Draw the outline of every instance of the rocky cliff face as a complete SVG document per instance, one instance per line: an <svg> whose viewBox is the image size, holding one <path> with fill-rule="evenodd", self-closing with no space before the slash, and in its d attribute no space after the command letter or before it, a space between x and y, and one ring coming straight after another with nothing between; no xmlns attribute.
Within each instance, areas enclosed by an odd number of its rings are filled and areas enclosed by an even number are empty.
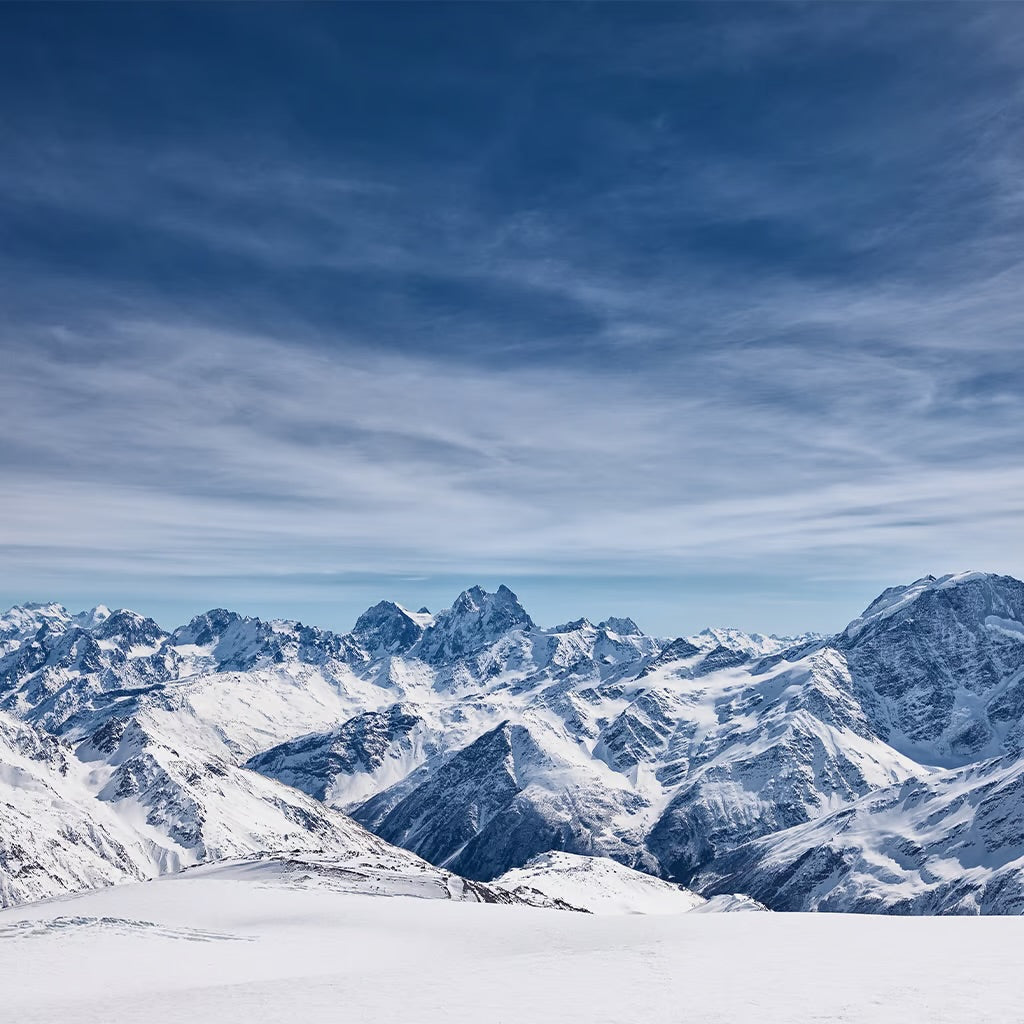
<svg viewBox="0 0 1024 1024"><path fill-rule="evenodd" d="M737 884L756 898L759 892L770 897L774 909L895 913L1018 914L1024 912L1024 762L1012 756L935 774L878 790L838 811L740 847L709 864L698 879L704 892L731 892Z"/></svg>
<svg viewBox="0 0 1024 1024"><path fill-rule="evenodd" d="M970 573L940 578L928 577L911 585L888 589L834 641L849 667L856 694L877 732L891 745L924 762L952 767L1006 752L1021 753L1024 710L1024 584L1009 577Z"/></svg>

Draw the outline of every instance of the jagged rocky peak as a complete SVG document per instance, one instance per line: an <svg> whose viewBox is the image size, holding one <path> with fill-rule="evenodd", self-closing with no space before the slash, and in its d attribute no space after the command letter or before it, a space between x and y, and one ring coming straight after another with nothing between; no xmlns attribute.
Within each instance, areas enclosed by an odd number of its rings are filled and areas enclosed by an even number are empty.
<svg viewBox="0 0 1024 1024"><path fill-rule="evenodd" d="M1024 583L1009 577L974 572L922 578L907 586L888 588L831 643L845 656L859 698L879 734L898 749L925 763L952 767L985 757L1024 750Z"/></svg>
<svg viewBox="0 0 1024 1024"><path fill-rule="evenodd" d="M284 635L278 633L272 624L255 617L244 616L218 607L195 617L186 626L180 627L171 634L170 641L172 646L183 648L194 646L206 651L213 658L218 670L247 670L264 661L281 662L284 658L283 643ZM294 632L298 625L281 623L288 633Z"/></svg>
<svg viewBox="0 0 1024 1024"><path fill-rule="evenodd" d="M120 609L95 619L91 630L94 636L102 640L114 640L126 646L150 646L159 645L168 635L154 620L130 610ZM98 610L94 609L90 617Z"/></svg>
<svg viewBox="0 0 1024 1024"><path fill-rule="evenodd" d="M220 607L195 616L185 625L177 628L170 637L175 645L191 645L204 646L215 643L233 626L243 621L243 617L236 613Z"/></svg>
<svg viewBox="0 0 1024 1024"><path fill-rule="evenodd" d="M410 649L419 639L424 627L415 619L429 613L416 613L416 618L395 602L382 600L362 614L357 620L352 634L362 647L370 653L401 653Z"/></svg>
<svg viewBox="0 0 1024 1024"><path fill-rule="evenodd" d="M746 665L752 660L752 653L743 649L722 645L718 645L706 653L699 665L694 668L695 674L705 675L724 669L731 669Z"/></svg>
<svg viewBox="0 0 1024 1024"><path fill-rule="evenodd" d="M673 661L689 659L701 653L701 649L684 637L677 637L664 646L651 664L666 664Z"/></svg>
<svg viewBox="0 0 1024 1024"><path fill-rule="evenodd" d="M478 585L462 592L453 604L449 615L462 617L479 616L495 626L503 625L505 629L515 628L521 625L532 626L532 621L514 592L502 583L492 595Z"/></svg>
<svg viewBox="0 0 1024 1024"><path fill-rule="evenodd" d="M918 619L926 616L932 621L953 618L965 623L978 623L994 629L1003 629L1024 639L1024 583L1011 577L977 572L965 572L938 577L926 576L908 585L888 588L874 600L862 614L848 625L843 635L847 641L856 641L863 635L913 617Z"/></svg>
<svg viewBox="0 0 1024 1024"><path fill-rule="evenodd" d="M442 660L454 660L471 656L494 642L510 630L534 628L534 623L513 592L502 583L494 593L489 593L479 586L475 586L461 593L449 610L438 613L432 625L425 630L420 645L419 654L424 660L435 663Z"/></svg>
<svg viewBox="0 0 1024 1024"><path fill-rule="evenodd" d="M84 674L99 671L105 664L104 654L97 640L91 634L72 623L64 627L45 620L36 632L10 655L14 660L15 677L19 670L35 671L44 667L65 669Z"/></svg>
<svg viewBox="0 0 1024 1024"><path fill-rule="evenodd" d="M573 620L559 624L551 628L550 632L556 634L562 634L594 629L593 625L586 617Z"/></svg>
<svg viewBox="0 0 1024 1024"><path fill-rule="evenodd" d="M633 636L642 635L642 631L632 619L628 617L618 617L612 616L598 624L599 627L611 633L617 634L621 636Z"/></svg>
<svg viewBox="0 0 1024 1024"><path fill-rule="evenodd" d="M0 616L0 640L15 640L28 638L35 634L44 626L61 630L65 629L72 623L73 618L64 606L56 602L44 603L29 602L11 607Z"/></svg>
<svg viewBox="0 0 1024 1024"><path fill-rule="evenodd" d="M74 617L74 621L81 627L90 631L103 623L110 617L112 613L110 608L103 604L99 604L87 611L81 612Z"/></svg>

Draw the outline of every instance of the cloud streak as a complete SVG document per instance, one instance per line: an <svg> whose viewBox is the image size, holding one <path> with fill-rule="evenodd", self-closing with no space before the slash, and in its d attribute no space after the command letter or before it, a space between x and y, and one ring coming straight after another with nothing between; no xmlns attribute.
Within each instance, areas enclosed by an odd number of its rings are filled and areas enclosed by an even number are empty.
<svg viewBox="0 0 1024 1024"><path fill-rule="evenodd" d="M1024 495L1020 294L1024 294L1020 142L1003 128L1024 111L1024 81L1004 42L1022 29L1014 8L934 9L933 16L847 8L593 10L502 12L485 61L456 42L440 62L400 29L387 43L391 76L369 100L337 60L379 29L346 21L347 11L296 14L278 44L274 12L260 14L252 31L283 63L279 73L253 67L251 54L234 55L236 77L264 106L257 130L239 128L232 89L206 82L200 125L190 107L210 59L174 36L158 53L146 16L134 13L102 50L148 55L158 72L136 82L162 128L141 130L124 100L83 107L103 74L34 65L15 53L3 111L12 128L0 172L3 229L0 406L0 550L8 599L83 591L96 578L120 592L213 603L231 579L272 603L280 592L323 604L317 580L348 580L384 594L391 578L498 578L547 579L552 620L576 613L565 587L650 602L654 629L733 603L753 617L743 580L754 580L769 628L837 625L858 610L839 594L822 606L821 579L877 584L966 565L1024 573L1024 546L1014 540ZM62 54L25 13L18 14L24 53ZM453 31L488 15L451 9ZM69 38L88 36L88 14L74 14ZM180 100L166 84L192 73ZM698 578L703 593L681 598L679 588Z"/></svg>

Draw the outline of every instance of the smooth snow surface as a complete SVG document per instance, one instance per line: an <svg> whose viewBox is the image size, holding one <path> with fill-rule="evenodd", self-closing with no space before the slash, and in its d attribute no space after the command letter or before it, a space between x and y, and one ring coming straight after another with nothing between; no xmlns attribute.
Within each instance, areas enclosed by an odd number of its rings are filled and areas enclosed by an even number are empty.
<svg viewBox="0 0 1024 1024"><path fill-rule="evenodd" d="M385 899L305 886L269 865L267 871L206 868L160 879L10 909L0 914L0 1018L21 1024L105 1024L109 1022L253 1024L390 1021L455 1024L611 1024L691 1021L709 1024L793 1024L842 1021L846 1024L949 1024L1020 1021L1019 953L1024 923L1014 918L895 918L829 915L738 914L604 917L524 907L406 898Z"/></svg>

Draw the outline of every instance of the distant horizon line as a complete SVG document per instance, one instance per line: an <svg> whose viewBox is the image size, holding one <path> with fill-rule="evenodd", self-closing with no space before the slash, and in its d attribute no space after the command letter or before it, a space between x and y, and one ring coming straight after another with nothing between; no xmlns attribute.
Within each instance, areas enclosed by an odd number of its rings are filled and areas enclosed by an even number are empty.
<svg viewBox="0 0 1024 1024"><path fill-rule="evenodd" d="M60 608L72 618L86 617L101 609L112 615L118 612L130 612L152 621L160 628L169 633L211 613L220 611L237 616L244 620L256 620L267 623L279 622L310 626L341 635L352 633L360 616L381 604L390 604L412 616L423 614L437 615L450 611L459 598L475 589L493 597L502 589L509 591L523 610L530 614L514 589L503 583L490 592L479 583L463 588L451 603L434 611L423 605L418 611L398 600L383 598L367 606L348 628L340 629L295 617L238 611L226 604L214 604L200 610L169 629L157 617L127 605L109 605L102 601L78 611L72 611L75 602L69 603L60 600L15 602L0 612L0 617L5 617L17 610L38 610L51 607ZM649 632L638 624L633 615L612 615L599 619L584 615L561 620L547 626L534 621L534 626L542 632L556 632L563 627L582 620L599 629L613 619L629 619L643 635L658 639L672 639L690 637L719 630L736 632L751 637L763 637L775 639L797 639L806 637L827 638L843 632L846 626L828 631L809 629L796 631L754 630L709 621L701 628L673 633ZM879 591L875 601L890 590L909 589L920 583L969 579L973 577L1000 578L1023 582L1008 573L997 573L979 570L964 570L938 575L929 573L907 583L894 584ZM847 627L862 616L856 614L847 623Z"/></svg>

